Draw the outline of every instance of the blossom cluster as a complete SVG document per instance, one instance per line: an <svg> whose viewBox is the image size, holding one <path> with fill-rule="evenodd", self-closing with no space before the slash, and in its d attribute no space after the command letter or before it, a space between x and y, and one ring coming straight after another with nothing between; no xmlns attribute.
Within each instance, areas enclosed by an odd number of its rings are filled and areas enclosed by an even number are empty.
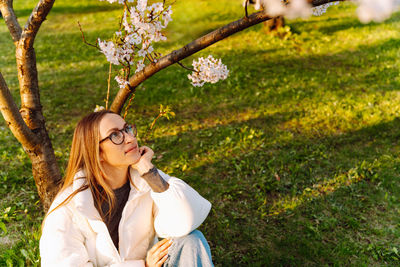
<svg viewBox="0 0 400 267"><path fill-rule="evenodd" d="M325 13L326 13L327 9L331 6L340 4L338 3L340 2L332 2L318 6L312 8L312 14L315 16L320 16Z"/></svg>
<svg viewBox="0 0 400 267"><path fill-rule="evenodd" d="M162 2L155 3L149 6L147 4L147 0L137 0L136 6L125 8L121 23L121 28L115 34L114 40L104 41L98 39L98 43L100 50L106 57L107 61L115 65L121 65L125 68L135 68L135 72L141 71L145 66L146 59L152 62L157 61L152 44L156 42L167 40L161 31L165 28L171 20L172 11L171 6L165 7ZM122 89L127 83L126 79L116 76L115 79ZM106 0L110 3L114 3L125 4L135 2L132 0Z"/></svg>
<svg viewBox="0 0 400 267"><path fill-rule="evenodd" d="M392 13L393 12L399 9L400 5L400 0L356 0L359 6L357 9L357 14L361 22L366 23L371 22L369 21L381 22L386 19L389 18Z"/></svg>
<svg viewBox="0 0 400 267"><path fill-rule="evenodd" d="M289 18L306 17L312 14L318 16L326 12L327 8L330 6L338 4L338 2L332 2L312 8L308 1L304 0L293 0L289 1L283 0L261 0L266 13L273 17L278 16L285 16ZM358 5L357 14L361 22L366 23L371 21L380 22L390 17L391 14L400 8L400 0L352 0Z"/></svg>
<svg viewBox="0 0 400 267"><path fill-rule="evenodd" d="M215 83L228 77L229 71L226 66L227 65L222 64L221 59L215 59L210 55L206 58L200 57L197 61L193 60L193 64L194 71L187 77L193 82L191 82L193 86L198 87L203 86L205 82Z"/></svg>
<svg viewBox="0 0 400 267"><path fill-rule="evenodd" d="M289 4L286 4L285 1L279 0L262 0L264 9L266 13L273 17L278 16L284 16L290 19L300 17L305 18L311 15L311 5L305 0L291 0Z"/></svg>

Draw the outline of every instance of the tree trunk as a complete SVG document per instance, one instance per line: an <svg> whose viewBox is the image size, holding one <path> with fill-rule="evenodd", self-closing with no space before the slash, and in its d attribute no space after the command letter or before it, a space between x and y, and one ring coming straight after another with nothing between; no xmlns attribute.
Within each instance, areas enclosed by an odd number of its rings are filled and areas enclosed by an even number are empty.
<svg viewBox="0 0 400 267"><path fill-rule="evenodd" d="M39 141L33 150L27 148L22 144L32 162L32 171L33 175L41 201L45 210L49 208L51 203L57 192L61 181L61 175L57 163L51 141L45 126L45 119L42 113L42 107L40 103L40 99L36 61L36 57L34 49L29 39L21 38L16 47L16 58L20 88L21 104L20 114L26 124L37 137Z"/></svg>
<svg viewBox="0 0 400 267"><path fill-rule="evenodd" d="M45 210L49 208L54 197L57 192L61 179L61 175L57 163L53 148L45 126L45 120L42 113L42 107L40 103L40 99L36 61L36 56L33 46L36 35L41 25L50 11L53 5L55 0L40 0L32 13L23 30L20 26L13 8L13 0L0 0L0 10L4 17L5 22L13 39L16 49L16 61L17 67L21 101L21 108L19 111L4 80L0 72L0 109L9 127L14 135L21 144L32 161L32 172L38 191L39 196Z"/></svg>
<svg viewBox="0 0 400 267"><path fill-rule="evenodd" d="M54 198L58 191L61 184L61 176L54 153L52 145L48 135L45 129L41 129L40 132L41 139L43 142L41 146L34 152L27 152L32 162L32 171L35 182L44 210L47 211L51 204Z"/></svg>

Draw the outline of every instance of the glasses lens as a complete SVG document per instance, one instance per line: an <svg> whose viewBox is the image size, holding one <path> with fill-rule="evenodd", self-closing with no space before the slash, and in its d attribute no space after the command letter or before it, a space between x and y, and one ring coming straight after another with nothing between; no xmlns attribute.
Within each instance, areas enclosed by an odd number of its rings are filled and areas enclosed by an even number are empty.
<svg viewBox="0 0 400 267"><path fill-rule="evenodd" d="M124 130L126 133L132 135L130 136L136 137L137 134L135 126L131 125L127 125Z"/></svg>
<svg viewBox="0 0 400 267"><path fill-rule="evenodd" d="M118 145L122 143L124 139L123 133L119 131L115 131L117 132L113 132L110 136L110 138L113 143Z"/></svg>

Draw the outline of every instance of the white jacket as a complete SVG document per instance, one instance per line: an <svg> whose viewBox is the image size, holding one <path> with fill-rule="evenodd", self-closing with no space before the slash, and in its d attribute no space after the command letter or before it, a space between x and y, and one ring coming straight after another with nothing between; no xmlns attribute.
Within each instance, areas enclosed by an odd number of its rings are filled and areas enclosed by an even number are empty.
<svg viewBox="0 0 400 267"><path fill-rule="evenodd" d="M50 213L45 220L40 241L40 247L41 263L43 267L54 266L60 267L65 266L106 266L119 267L126 266L143 267L147 251L157 240L155 235L162 238L183 236L200 226L207 216L211 208L211 204L183 181L177 178L169 176L159 170L160 175L169 183L169 188L165 192L159 193L153 192L147 183L136 170L131 169L132 184L128 200L124 208L119 226L119 253L114 245L107 228L94 205L94 201L90 189L77 193L69 202ZM49 211L53 209L75 190L81 187L87 180L77 178L84 176L83 172L78 172L72 186L60 193L53 202Z"/></svg>

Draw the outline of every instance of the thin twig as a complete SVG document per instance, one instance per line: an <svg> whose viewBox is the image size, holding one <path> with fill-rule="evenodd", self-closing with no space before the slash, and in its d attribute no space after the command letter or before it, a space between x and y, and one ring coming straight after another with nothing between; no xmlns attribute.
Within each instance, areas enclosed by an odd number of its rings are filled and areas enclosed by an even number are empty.
<svg viewBox="0 0 400 267"><path fill-rule="evenodd" d="M124 1L124 14L126 9L129 13L131 13L129 9L129 7L126 1Z"/></svg>
<svg viewBox="0 0 400 267"><path fill-rule="evenodd" d="M129 80L131 68L131 65L128 65L127 69L126 67L126 72L125 79L128 80Z"/></svg>
<svg viewBox="0 0 400 267"><path fill-rule="evenodd" d="M112 64L110 61L109 70L108 85L107 93L106 104L105 110L106 109L107 111L108 107L109 97L110 90L111 74L112 68Z"/></svg>
<svg viewBox="0 0 400 267"><path fill-rule="evenodd" d="M127 115L128 111L128 110L131 104L131 103L135 97L135 95L136 94L132 93L131 97L125 109L124 116L123 115L124 121Z"/></svg>
<svg viewBox="0 0 400 267"><path fill-rule="evenodd" d="M165 113L166 112L160 112L158 115L153 121L149 129L149 130L153 130L152 129L154 126L157 120L162 117Z"/></svg>
<svg viewBox="0 0 400 267"><path fill-rule="evenodd" d="M150 53L148 53L147 52L146 57L151 63L154 63L154 60Z"/></svg>
<svg viewBox="0 0 400 267"><path fill-rule="evenodd" d="M98 49L101 49L96 45L98 44L94 45L92 44L87 42L84 35L82 28L78 20L77 24L78 23L80 31L81 31L83 42L87 45L94 47Z"/></svg>
<svg viewBox="0 0 400 267"><path fill-rule="evenodd" d="M249 0L246 0L245 5L245 17L248 18L248 8L247 10L248 6Z"/></svg>
<svg viewBox="0 0 400 267"><path fill-rule="evenodd" d="M185 66L180 62L179 61L175 63L179 64L178 65L185 69L190 71L197 72L197 73L199 72L195 70Z"/></svg>

